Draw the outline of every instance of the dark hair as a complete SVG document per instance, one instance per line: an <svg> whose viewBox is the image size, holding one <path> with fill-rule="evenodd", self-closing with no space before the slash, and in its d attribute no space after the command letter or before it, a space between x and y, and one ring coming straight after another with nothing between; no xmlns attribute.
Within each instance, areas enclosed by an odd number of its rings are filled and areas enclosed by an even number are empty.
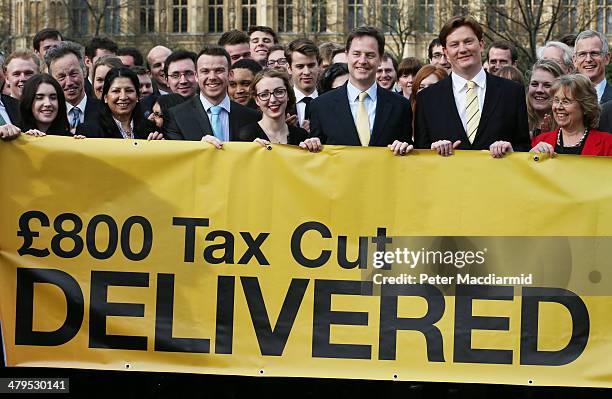
<svg viewBox="0 0 612 399"><path fill-rule="evenodd" d="M252 81L249 89L251 97L255 100L257 95L256 90L256 85L264 78L278 78L282 80L285 87L287 91L287 110L295 105L295 95L289 76L286 72L275 69L264 69L257 74Z"/></svg>
<svg viewBox="0 0 612 399"><path fill-rule="evenodd" d="M437 46L443 46L439 38L434 38L430 43L428 47L428 59L431 61L433 58L433 48Z"/></svg>
<svg viewBox="0 0 612 399"><path fill-rule="evenodd" d="M342 48L337 48L332 51L330 61L338 54L342 53L346 54L346 52L345 48L341 47Z"/></svg>
<svg viewBox="0 0 612 399"><path fill-rule="evenodd" d="M392 62L393 67L396 73L397 73L398 69L398 63L394 56L391 54L387 52L384 52L382 57L380 61L384 61L390 59Z"/></svg>
<svg viewBox="0 0 612 399"><path fill-rule="evenodd" d="M32 111L32 106L35 100L37 91L41 83L47 83L53 86L57 94L58 108L57 116L53 121L47 131L50 134L69 135L70 129L69 123L67 117L67 112L66 103L63 91L58 82L50 74L36 74L29 78L24 85L20 103L21 124L20 128L24 131L32 129L38 129L36 120Z"/></svg>
<svg viewBox="0 0 612 399"><path fill-rule="evenodd" d="M513 81L520 84L521 86L525 87L525 83L523 75L519 69L512 65L505 65L498 71L497 76L503 78Z"/></svg>
<svg viewBox="0 0 612 399"><path fill-rule="evenodd" d="M333 54L334 50L341 49L339 50L344 51L344 48L340 45L334 42L326 42L319 45L319 50L322 60L331 63L331 59L333 58Z"/></svg>
<svg viewBox="0 0 612 399"><path fill-rule="evenodd" d="M93 37L90 41L85 47L85 54L88 58L93 59L98 49L103 49L111 52L115 54L117 53L118 47L116 43L109 38L105 37Z"/></svg>
<svg viewBox="0 0 612 399"><path fill-rule="evenodd" d="M408 57L403 59L399 64L397 74L399 78L403 75L415 75L422 67L421 62L417 59L413 57Z"/></svg>
<svg viewBox="0 0 612 399"><path fill-rule="evenodd" d="M462 26L466 26L472 29L476 36L479 41L483 39L483 31L482 27L476 20L469 16L455 16L446 22L440 31L439 38L442 46L446 48L446 42L447 38L453 31Z"/></svg>
<svg viewBox="0 0 612 399"><path fill-rule="evenodd" d="M164 72L167 78L169 66L171 63L179 61L185 59L192 59L195 68L196 62L197 57L195 52L184 50L176 50L171 53L166 59L164 63Z"/></svg>
<svg viewBox="0 0 612 399"><path fill-rule="evenodd" d="M241 59L237 61L232 65L231 64L230 70L239 69L247 69L249 70L255 75L260 72L263 68L259 63L251 59Z"/></svg>
<svg viewBox="0 0 612 399"><path fill-rule="evenodd" d="M349 74L348 65L347 63L334 63L329 66L325 71L319 83L319 95L329 91L333 89L332 86L333 82L337 77L347 75Z"/></svg>
<svg viewBox="0 0 612 399"><path fill-rule="evenodd" d="M510 51L511 55L511 58L513 63L517 61L518 57L518 53L516 47L509 43L504 41L497 41L492 43L487 54L487 62L489 59L489 54L491 49L495 48Z"/></svg>
<svg viewBox="0 0 612 399"><path fill-rule="evenodd" d="M250 44L250 38L245 32L234 29L223 33L219 39L217 44L220 46L230 45L243 44L243 43Z"/></svg>
<svg viewBox="0 0 612 399"><path fill-rule="evenodd" d="M149 70L145 67L140 65L135 65L130 67L128 67L138 75L143 75L148 74Z"/></svg>
<svg viewBox="0 0 612 399"><path fill-rule="evenodd" d="M273 37L273 43L276 44L278 43L278 40L276 32L270 27L266 26L250 26L247 31L248 36L250 37L252 33L257 32L263 32L269 34Z"/></svg>
<svg viewBox="0 0 612 399"><path fill-rule="evenodd" d="M103 103L100 110L100 124L104 132L105 131L109 131L115 128L115 124L112 113L108 105L104 100L106 95L107 95L114 80L118 78L129 78L135 88L137 99L140 98L140 85L137 74L126 66L118 68L112 68L105 77L102 93L102 97ZM134 109L133 109L131 117L134 124L135 133L146 120L143 114L140 102L138 100Z"/></svg>
<svg viewBox="0 0 612 399"><path fill-rule="evenodd" d="M168 110L171 108L184 102L188 99L177 93L169 93L171 94L164 95L157 97L153 102L153 106L156 102L159 106L163 117L165 121L168 114Z"/></svg>
<svg viewBox="0 0 612 399"><path fill-rule="evenodd" d="M133 47L124 47L117 50L117 56L132 56L134 60L134 64L140 66L144 66L144 61L143 56L139 50L137 48Z"/></svg>
<svg viewBox="0 0 612 399"><path fill-rule="evenodd" d="M315 56L315 57L319 65L321 61L318 47L310 40L306 38L299 38L294 40L288 44L285 50L285 57L290 67L292 63L292 53L295 52L308 56Z"/></svg>
<svg viewBox="0 0 612 399"><path fill-rule="evenodd" d="M565 44L570 47L575 47L575 44L577 36L576 34L571 33L563 36L557 41L559 41Z"/></svg>
<svg viewBox="0 0 612 399"><path fill-rule="evenodd" d="M384 36L379 29L369 26L363 26L354 29L350 32L347 38L346 42L345 51L348 53L353 40L353 39L365 36L369 36L375 38L377 42L379 55L382 57L384 53L385 45L385 40Z"/></svg>
<svg viewBox="0 0 612 399"><path fill-rule="evenodd" d="M228 66L228 71L231 64L231 59L229 54L222 46L216 45L205 45L202 49L197 55L195 63L197 64L197 60L203 55L214 56L220 56L226 58Z"/></svg>
<svg viewBox="0 0 612 399"><path fill-rule="evenodd" d="M286 49L285 46L279 44L275 44L268 49L268 54L266 58L266 59L269 58L270 54L275 51L283 51L283 55Z"/></svg>
<svg viewBox="0 0 612 399"><path fill-rule="evenodd" d="M60 32L56 29L52 28L44 28L35 34L33 41L33 47L36 51L40 51L40 43L45 40L50 39L56 38L62 41L62 36Z"/></svg>

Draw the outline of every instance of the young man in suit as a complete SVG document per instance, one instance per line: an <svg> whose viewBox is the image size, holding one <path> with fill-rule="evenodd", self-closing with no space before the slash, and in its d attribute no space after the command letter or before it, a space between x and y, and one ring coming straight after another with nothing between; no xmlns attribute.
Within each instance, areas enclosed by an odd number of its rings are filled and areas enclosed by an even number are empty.
<svg viewBox="0 0 612 399"><path fill-rule="evenodd" d="M78 125L87 121L98 120L101 103L100 101L86 94L84 85L86 80L84 59L83 56L83 49L79 44L68 41L63 41L56 46L48 50L45 55L45 61L48 67L49 73L58 81L64 92L67 107L68 119L72 131L74 134Z"/></svg>
<svg viewBox="0 0 612 399"><path fill-rule="evenodd" d="M230 57L226 50L219 46L205 46L197 56L196 67L196 75L199 87L200 93L185 102L170 109L166 126L167 138L180 140L205 141L220 149L225 141L234 141L234 136L242 126L260 120L260 114L256 111L248 108L230 100L227 92L230 70Z"/></svg>
<svg viewBox="0 0 612 399"><path fill-rule="evenodd" d="M484 46L482 27L472 17L453 17L441 28L440 37L446 56L452 66L452 74L447 78L423 90L417 95L415 129L415 141L417 148L435 149L440 155L446 156L452 154L453 149L489 150L494 157L501 157L506 153L514 151L528 151L530 146L524 88L517 83L485 73L481 63Z"/></svg>
<svg viewBox="0 0 612 399"><path fill-rule="evenodd" d="M404 155L412 150L411 139L412 132L411 123L411 108L408 100L377 85L376 80L376 73L384 53L385 39L378 29L371 27L361 27L353 30L348 36L346 46L349 71L349 81L343 86L329 92L312 101L311 108L310 132L313 137L304 141L300 146L314 152L320 151L322 144L361 146L387 146L397 155Z"/></svg>

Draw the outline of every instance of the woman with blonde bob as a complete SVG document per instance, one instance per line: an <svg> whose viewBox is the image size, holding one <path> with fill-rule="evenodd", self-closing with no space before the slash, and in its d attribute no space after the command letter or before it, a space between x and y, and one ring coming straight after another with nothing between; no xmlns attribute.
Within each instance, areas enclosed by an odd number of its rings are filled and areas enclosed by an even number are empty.
<svg viewBox="0 0 612 399"><path fill-rule="evenodd" d="M556 154L567 154L605 156L612 156L612 134L598 131L594 128L598 126L601 109L599 105L596 92L590 80L585 76L577 74L563 76L557 79L552 86L550 91L552 95L552 111L554 120L558 128L551 132L541 134L532 139L532 147L531 152L546 153L552 156Z"/></svg>
<svg viewBox="0 0 612 399"><path fill-rule="evenodd" d="M552 116L552 97L551 88L556 78L563 75L562 69L555 61L542 59L536 62L533 67L527 91L527 106L529 129L532 138L543 132L548 132L554 130L557 126Z"/></svg>
<svg viewBox="0 0 612 399"><path fill-rule="evenodd" d="M296 145L308 138L308 134L305 129L286 124L286 110L295 104L295 95L288 76L285 72L273 69L265 69L257 74L250 85L251 94L262 113L262 120L243 126L238 133L238 141L254 141L266 147L274 143Z"/></svg>

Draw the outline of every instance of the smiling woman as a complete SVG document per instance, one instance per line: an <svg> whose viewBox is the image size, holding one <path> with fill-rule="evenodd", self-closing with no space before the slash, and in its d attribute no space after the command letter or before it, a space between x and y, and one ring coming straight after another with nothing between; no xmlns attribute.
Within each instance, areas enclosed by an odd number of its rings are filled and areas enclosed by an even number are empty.
<svg viewBox="0 0 612 399"><path fill-rule="evenodd" d="M28 132L32 130L37 130L46 134L70 136L69 126L67 118L66 105L63 92L59 84L54 78L47 74L37 74L30 78L24 86L23 91L22 100L20 104L21 122L21 128L24 132Z"/></svg>
<svg viewBox="0 0 612 399"><path fill-rule="evenodd" d="M139 81L135 72L125 67L111 69L105 77L102 93L103 105L100 112L100 120L87 122L77 127L77 134L89 137L102 138L146 139L150 140L163 139L163 135L157 131L157 126L144 118L139 102Z"/></svg>

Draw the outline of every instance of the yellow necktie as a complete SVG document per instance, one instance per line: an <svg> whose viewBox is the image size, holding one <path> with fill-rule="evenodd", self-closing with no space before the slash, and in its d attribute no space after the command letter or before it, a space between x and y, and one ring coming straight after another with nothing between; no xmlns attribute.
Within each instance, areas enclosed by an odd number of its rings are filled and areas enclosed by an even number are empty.
<svg viewBox="0 0 612 399"><path fill-rule="evenodd" d="M358 134L362 146L368 146L370 139L370 134L369 119L367 111L365 107L365 99L368 95L367 91L359 94L359 101L357 113L356 124Z"/></svg>
<svg viewBox="0 0 612 399"><path fill-rule="evenodd" d="M478 97L476 93L476 87L475 82L471 81L467 81L466 104L467 131L466 132L470 143L473 143L478 129L480 118L480 114Z"/></svg>

